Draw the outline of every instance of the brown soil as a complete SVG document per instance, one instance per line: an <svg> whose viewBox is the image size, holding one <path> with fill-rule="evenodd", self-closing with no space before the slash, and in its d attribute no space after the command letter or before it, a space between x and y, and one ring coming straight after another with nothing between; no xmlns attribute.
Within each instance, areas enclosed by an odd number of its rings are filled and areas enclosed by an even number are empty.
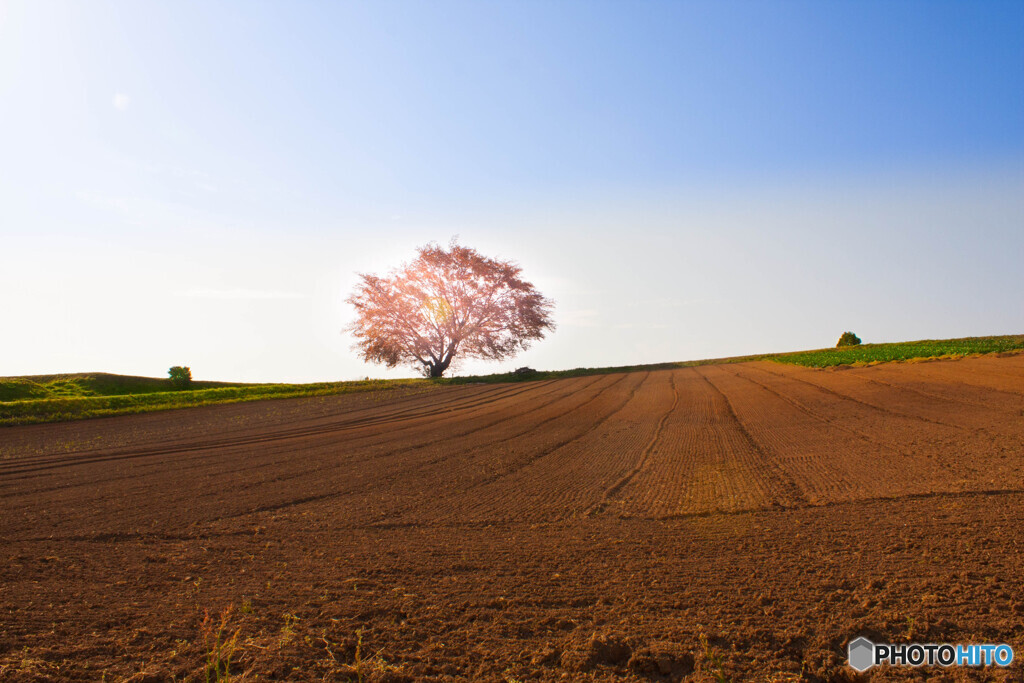
<svg viewBox="0 0 1024 683"><path fill-rule="evenodd" d="M1008 642L1019 656L1011 669L874 669L873 680L1022 680L1024 631L1024 355L832 370L754 363L492 386L466 386L377 398L363 395L261 402L0 430L0 680L205 680L211 615L234 639L233 680L516 680L716 680L856 680L845 664L845 643L859 635L892 642Z"/></svg>

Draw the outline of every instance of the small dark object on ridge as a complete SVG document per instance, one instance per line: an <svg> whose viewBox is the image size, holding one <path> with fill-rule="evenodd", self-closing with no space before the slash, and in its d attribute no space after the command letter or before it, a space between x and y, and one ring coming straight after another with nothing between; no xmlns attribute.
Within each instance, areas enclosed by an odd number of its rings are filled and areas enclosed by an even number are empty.
<svg viewBox="0 0 1024 683"><path fill-rule="evenodd" d="M192 379L190 368L186 366L174 366L169 369L168 373L171 385L176 389L186 389L191 385Z"/></svg>
<svg viewBox="0 0 1024 683"><path fill-rule="evenodd" d="M836 348L859 345L862 343L860 338L855 333L847 331L843 333L836 344Z"/></svg>
<svg viewBox="0 0 1024 683"><path fill-rule="evenodd" d="M524 366L517 369L514 372L515 375L521 377L537 374L536 370L529 367Z"/></svg>

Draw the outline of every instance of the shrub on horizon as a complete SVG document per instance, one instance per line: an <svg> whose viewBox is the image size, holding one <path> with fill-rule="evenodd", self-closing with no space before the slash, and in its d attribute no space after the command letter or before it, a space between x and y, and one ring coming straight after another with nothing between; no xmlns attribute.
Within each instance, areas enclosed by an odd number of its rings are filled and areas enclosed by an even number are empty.
<svg viewBox="0 0 1024 683"><path fill-rule="evenodd" d="M846 330L841 336L836 344L836 348L859 345L862 343L860 338L854 333Z"/></svg>
<svg viewBox="0 0 1024 683"><path fill-rule="evenodd" d="M168 373L171 384L175 389L186 389L190 387L192 380L190 368L186 366L174 366L169 369Z"/></svg>

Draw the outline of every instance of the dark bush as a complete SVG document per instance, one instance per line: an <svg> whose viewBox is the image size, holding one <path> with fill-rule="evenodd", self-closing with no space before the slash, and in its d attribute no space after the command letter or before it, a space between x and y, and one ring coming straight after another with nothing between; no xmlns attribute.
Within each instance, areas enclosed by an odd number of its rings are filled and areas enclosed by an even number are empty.
<svg viewBox="0 0 1024 683"><path fill-rule="evenodd" d="M836 345L837 348L843 347L860 345L862 343L860 338L853 332L846 331L840 337Z"/></svg>
<svg viewBox="0 0 1024 683"><path fill-rule="evenodd" d="M186 366L174 366L169 369L168 373L171 385L176 389L186 389L190 387L192 382L192 378L190 368Z"/></svg>
<svg viewBox="0 0 1024 683"><path fill-rule="evenodd" d="M520 377L524 377L536 374L537 371L529 367L524 366L519 368L514 371L514 375Z"/></svg>

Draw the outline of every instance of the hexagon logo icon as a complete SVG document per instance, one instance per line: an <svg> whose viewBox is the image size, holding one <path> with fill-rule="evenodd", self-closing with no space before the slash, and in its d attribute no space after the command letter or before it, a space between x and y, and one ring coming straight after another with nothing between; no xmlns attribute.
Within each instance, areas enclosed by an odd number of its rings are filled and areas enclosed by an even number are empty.
<svg viewBox="0 0 1024 683"><path fill-rule="evenodd" d="M863 637L859 637L848 644L848 662L851 667L859 672L865 671L873 666L874 662L874 644L870 641Z"/></svg>

